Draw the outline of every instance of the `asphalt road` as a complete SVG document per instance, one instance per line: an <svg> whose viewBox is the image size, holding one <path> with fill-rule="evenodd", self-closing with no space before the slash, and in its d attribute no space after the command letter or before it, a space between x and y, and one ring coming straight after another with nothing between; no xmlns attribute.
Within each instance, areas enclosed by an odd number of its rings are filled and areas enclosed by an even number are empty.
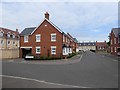
<svg viewBox="0 0 120 90"><path fill-rule="evenodd" d="M104 56L104 55L95 54L95 53L89 51L85 53L84 53L82 58L78 58L74 60L76 62L72 63L67 63L60 64L58 63L50 64L28 63L18 63L3 61L2 65L3 75L3 88L6 87L18 87L16 88L23 87L28 87L46 88L65 88L88 88L118 88L118 61L112 58ZM70 61L72 62L72 60ZM64 62L63 60L62 62ZM66 60L65 62L67 62Z"/></svg>

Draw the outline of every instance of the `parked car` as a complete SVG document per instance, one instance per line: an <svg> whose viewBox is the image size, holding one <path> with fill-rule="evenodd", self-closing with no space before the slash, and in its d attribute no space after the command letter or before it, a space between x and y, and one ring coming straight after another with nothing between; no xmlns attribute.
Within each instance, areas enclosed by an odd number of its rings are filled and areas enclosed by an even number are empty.
<svg viewBox="0 0 120 90"><path fill-rule="evenodd" d="M30 60L34 59L34 56L30 54L28 54L25 56L25 60Z"/></svg>
<svg viewBox="0 0 120 90"><path fill-rule="evenodd" d="M117 52L117 55L120 56L120 52Z"/></svg>

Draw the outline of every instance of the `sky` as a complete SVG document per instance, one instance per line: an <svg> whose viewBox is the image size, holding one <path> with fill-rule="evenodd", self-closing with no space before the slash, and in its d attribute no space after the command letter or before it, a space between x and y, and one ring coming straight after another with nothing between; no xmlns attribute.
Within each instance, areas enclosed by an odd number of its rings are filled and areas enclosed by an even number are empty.
<svg viewBox="0 0 120 90"><path fill-rule="evenodd" d="M116 2L97 2L91 1L93 2L87 2L88 0L86 2L70 1L67 0L62 2L53 1L49 2L45 0L46 1L37 2L32 0L31 2L25 1L19 1L17 2L14 0L11 2L7 1L9 0L5 0L0 3L1 8L0 9L0 17L2 17L2 21L0 23L0 27L8 28L14 30L17 28L20 32L25 29L23 28L31 27L35 27L39 25L44 18L44 14L47 10L49 12L50 16L50 21L51 21L56 25L63 31L66 33L70 33L73 37L77 38L79 42L88 41L108 41L108 36L112 28L117 28L118 26L118 4L117 0Z"/></svg>

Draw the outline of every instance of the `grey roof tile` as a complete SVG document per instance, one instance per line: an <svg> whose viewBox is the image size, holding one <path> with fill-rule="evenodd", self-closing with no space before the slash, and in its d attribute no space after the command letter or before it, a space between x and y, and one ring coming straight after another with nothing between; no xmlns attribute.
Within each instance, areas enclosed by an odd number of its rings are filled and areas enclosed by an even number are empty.
<svg viewBox="0 0 120 90"><path fill-rule="evenodd" d="M120 28L113 28L112 30L114 33L117 38L120 32Z"/></svg>
<svg viewBox="0 0 120 90"><path fill-rule="evenodd" d="M34 30L36 27L29 27L31 28L26 28L22 31L20 35L22 36L26 35L30 35Z"/></svg>

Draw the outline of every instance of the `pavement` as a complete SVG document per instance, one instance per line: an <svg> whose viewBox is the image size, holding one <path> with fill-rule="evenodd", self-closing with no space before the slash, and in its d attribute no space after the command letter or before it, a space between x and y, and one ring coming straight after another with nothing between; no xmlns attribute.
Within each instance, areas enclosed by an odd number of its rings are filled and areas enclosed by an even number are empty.
<svg viewBox="0 0 120 90"><path fill-rule="evenodd" d="M14 62L14 60L12 61L3 61L2 64L3 75L0 76L3 77L3 88L11 88L9 87L16 88L33 88L31 87L40 88L118 88L118 60L106 56L93 53L93 52L88 51L82 55L78 56L76 57L78 58L72 58L71 60L51 61L41 61L33 62L35 61L30 62L28 61Z"/></svg>
<svg viewBox="0 0 120 90"><path fill-rule="evenodd" d="M111 53L104 52L100 51L102 52L96 52L96 54L98 54L108 57L115 59L119 61L120 61L120 56L109 54Z"/></svg>
<svg viewBox="0 0 120 90"><path fill-rule="evenodd" d="M30 64L38 64L51 65L58 65L69 64L76 63L80 61L83 55L82 54L78 54L76 55L71 58L66 59L54 60L26 60L22 58L16 59L12 59L2 61L5 62L8 63L6 62L17 63Z"/></svg>

